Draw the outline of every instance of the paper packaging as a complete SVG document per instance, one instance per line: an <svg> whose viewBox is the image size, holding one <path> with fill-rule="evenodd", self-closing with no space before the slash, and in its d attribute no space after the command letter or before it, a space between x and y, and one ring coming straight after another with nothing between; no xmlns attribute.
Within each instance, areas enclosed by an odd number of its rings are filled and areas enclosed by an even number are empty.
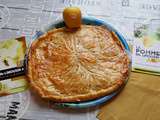
<svg viewBox="0 0 160 120"><path fill-rule="evenodd" d="M132 55L133 61L133 70L137 71L142 72L153 74L160 75L160 48L159 50L160 44L160 20L152 20L150 23L146 24L139 24L135 26L135 32L134 30L135 39L133 43L133 57Z"/></svg>
<svg viewBox="0 0 160 120"><path fill-rule="evenodd" d="M160 101L159 103L160 97L160 77L151 75L136 73L132 72L131 75L131 76L126 86L122 92L114 99L104 105L101 109L97 117L101 120L160 120Z"/></svg>
<svg viewBox="0 0 160 120"><path fill-rule="evenodd" d="M20 37L18 38L6 40L0 42L0 96L5 95L6 95L23 91L27 88L27 84L24 74L24 59L26 48L26 46L25 37Z"/></svg>

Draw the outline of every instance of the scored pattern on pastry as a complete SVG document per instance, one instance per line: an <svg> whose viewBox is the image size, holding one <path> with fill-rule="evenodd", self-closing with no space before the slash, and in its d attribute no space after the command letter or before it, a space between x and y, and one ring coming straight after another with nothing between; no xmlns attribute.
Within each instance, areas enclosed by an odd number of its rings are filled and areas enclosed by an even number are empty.
<svg viewBox="0 0 160 120"><path fill-rule="evenodd" d="M92 99L108 94L119 88L124 82L128 74L129 59L125 52L123 47L115 35L111 32L105 28L101 26L95 26L83 25L80 29L74 32L69 32L64 29L66 28L61 28L49 31L49 32L42 36L32 44L31 49L29 53L29 70L28 74L32 87L35 88L42 97L62 102L67 101L80 101Z"/></svg>

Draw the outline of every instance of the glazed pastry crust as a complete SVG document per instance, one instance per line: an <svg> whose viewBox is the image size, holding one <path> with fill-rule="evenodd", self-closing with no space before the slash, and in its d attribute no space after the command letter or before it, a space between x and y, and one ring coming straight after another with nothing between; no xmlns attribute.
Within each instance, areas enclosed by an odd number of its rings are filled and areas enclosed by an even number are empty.
<svg viewBox="0 0 160 120"><path fill-rule="evenodd" d="M58 102L73 102L84 101L93 99L98 98L110 94L121 87L125 82L125 81L128 76L129 66L130 61L125 51L123 46L118 39L116 35L108 30L104 27L100 26L82 25L81 28L76 31L72 32L66 31L65 28L60 28L51 30L33 42L30 48L28 56L28 71L27 75L30 82L31 87L36 90L39 95L44 98Z"/></svg>

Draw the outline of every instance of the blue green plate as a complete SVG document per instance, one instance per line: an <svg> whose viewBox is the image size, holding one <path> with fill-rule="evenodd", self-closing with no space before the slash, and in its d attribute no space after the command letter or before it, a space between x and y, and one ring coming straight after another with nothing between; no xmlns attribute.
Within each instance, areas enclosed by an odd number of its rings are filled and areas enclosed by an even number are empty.
<svg viewBox="0 0 160 120"><path fill-rule="evenodd" d="M96 106L104 103L111 99L115 96L122 90L125 85L123 86L116 91L111 94L105 96L100 98L89 101L81 102L64 103L53 103L52 101L52 103L55 107L62 108L86 108ZM120 41L123 45L126 51L126 52L131 59L130 49L124 37L113 27L107 23L107 21L104 22L104 21L97 19L93 17L84 17L83 16L82 21L83 24L92 25L104 26L109 30L115 33L119 39ZM58 21L51 23L46 27L41 30L42 31L37 31L32 40L35 40L36 39L48 31L52 29L57 28L64 27L65 25L63 20L58 20ZM131 64L129 67L131 71ZM126 84L128 79L128 77L126 80Z"/></svg>

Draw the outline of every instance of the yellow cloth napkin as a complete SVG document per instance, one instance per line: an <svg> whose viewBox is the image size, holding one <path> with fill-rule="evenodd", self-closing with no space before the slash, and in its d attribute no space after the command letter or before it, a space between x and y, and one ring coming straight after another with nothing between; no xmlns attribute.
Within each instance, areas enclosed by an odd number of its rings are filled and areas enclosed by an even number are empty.
<svg viewBox="0 0 160 120"><path fill-rule="evenodd" d="M104 105L100 110L97 117L101 120L160 120L160 76L148 75L149 74L136 73L132 72L129 80L126 86L120 94L112 100Z"/></svg>

